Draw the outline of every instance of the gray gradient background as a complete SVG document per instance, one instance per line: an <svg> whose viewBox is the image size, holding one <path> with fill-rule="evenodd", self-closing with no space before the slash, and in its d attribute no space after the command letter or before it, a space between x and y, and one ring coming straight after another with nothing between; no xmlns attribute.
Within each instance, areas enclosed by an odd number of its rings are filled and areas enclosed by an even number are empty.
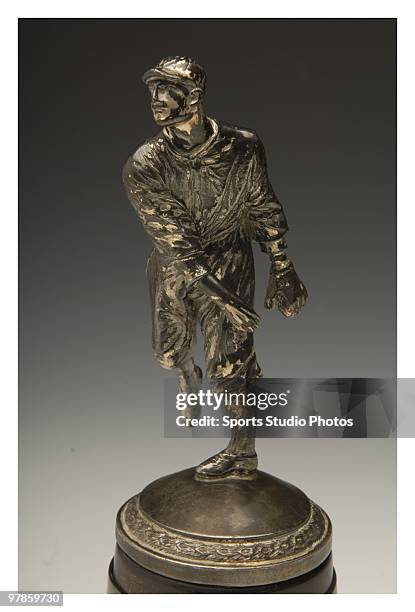
<svg viewBox="0 0 415 612"><path fill-rule="evenodd" d="M20 20L20 589L62 589L67 592L104 592L106 567L112 552L114 518L119 505L155 477L194 464L220 447L222 441L163 439L163 379L166 375L151 356L150 313L143 267L151 246L121 187L121 167L128 154L155 131L140 74L163 56L180 53L195 56L208 72L207 112L215 118L255 129L265 144L271 181L285 208L291 230L288 236L289 252L310 292L309 304L298 319L288 320L262 307L269 262L257 252L257 307L263 322L256 336L257 352L266 377L394 377L396 369L395 332L395 20L35 20ZM340 592L393 592L395 588L395 440L260 440L261 467L297 484L328 511L334 522L334 550Z"/></svg>

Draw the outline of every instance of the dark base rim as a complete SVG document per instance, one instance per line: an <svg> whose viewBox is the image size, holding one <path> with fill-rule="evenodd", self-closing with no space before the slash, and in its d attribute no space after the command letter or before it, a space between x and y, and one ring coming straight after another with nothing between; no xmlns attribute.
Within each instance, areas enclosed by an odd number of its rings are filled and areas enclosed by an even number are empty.
<svg viewBox="0 0 415 612"><path fill-rule="evenodd" d="M107 594L128 594L117 582L114 576L114 557L110 563L108 573L108 579ZM334 567L332 573L332 579L329 587L326 591L318 593L308 593L311 594L337 594L337 577ZM218 593L215 587L204 586L202 591L197 590L200 585L194 584L196 591L205 594L214 594ZM244 589L242 588L238 589L239 593L244 592L251 594L255 592L261 594L261 587L247 587ZM227 594L235 594L235 588L220 587L220 593ZM272 585L264 585L262 592L264 593L269 592L269 590ZM180 583L188 587L192 584L174 580L174 581L179 587ZM326 559L321 565L327 563L328 559ZM140 594L146 594L145 590ZM274 593L277 594L287 594L285 593ZM154 593L154 591L149 591L149 593ZM149 572L149 569L144 571Z"/></svg>

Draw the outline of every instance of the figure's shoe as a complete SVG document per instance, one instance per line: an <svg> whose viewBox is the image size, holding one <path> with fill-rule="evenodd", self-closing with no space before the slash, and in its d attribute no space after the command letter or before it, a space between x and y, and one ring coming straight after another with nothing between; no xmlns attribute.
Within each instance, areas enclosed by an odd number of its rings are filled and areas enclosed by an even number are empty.
<svg viewBox="0 0 415 612"><path fill-rule="evenodd" d="M190 376L185 375L182 373L179 374L179 387L181 392L186 394L193 393L197 393L201 387L203 378L203 374L201 368L195 364L192 375ZM198 418L201 412L201 408L199 404L194 405L186 404L185 409L180 413L187 418Z"/></svg>
<svg viewBox="0 0 415 612"><path fill-rule="evenodd" d="M224 450L204 461L195 469L195 479L207 479L240 478L250 479L255 478L258 462L256 453L249 455L232 454Z"/></svg>

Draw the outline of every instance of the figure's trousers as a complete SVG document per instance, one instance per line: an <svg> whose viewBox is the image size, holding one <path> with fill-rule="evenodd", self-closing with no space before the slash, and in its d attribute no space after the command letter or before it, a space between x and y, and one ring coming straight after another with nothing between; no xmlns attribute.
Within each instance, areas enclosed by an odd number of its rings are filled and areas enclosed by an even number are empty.
<svg viewBox="0 0 415 612"><path fill-rule="evenodd" d="M154 251L149 259L147 268L152 310L152 338L153 350L162 367L169 369L179 368L193 358L193 351L196 334L196 327L199 323L203 338L206 375L216 390L233 390L241 393L245 391L247 379L257 379L261 374L254 349L253 334L240 331L230 324L224 313L211 298L201 291L196 285L186 292L184 288L184 280L174 262L163 262ZM249 260L239 276L236 273L234 284L231 277L225 280L227 287L252 306L254 287L253 262ZM231 440L228 448L233 452L237 449L252 449L254 438L251 428L237 427L232 430ZM232 406L228 408L232 415L249 416L250 411L240 406ZM245 256L252 257L250 250ZM251 275L246 274L252 270Z"/></svg>

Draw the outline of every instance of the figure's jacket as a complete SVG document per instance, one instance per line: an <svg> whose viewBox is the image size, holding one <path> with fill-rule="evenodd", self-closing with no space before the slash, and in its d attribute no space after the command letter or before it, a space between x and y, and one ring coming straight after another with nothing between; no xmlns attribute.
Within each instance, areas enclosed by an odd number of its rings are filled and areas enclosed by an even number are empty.
<svg viewBox="0 0 415 612"><path fill-rule="evenodd" d="M173 268L182 278L187 289L207 272L211 272L229 288L252 303L254 275L251 240L257 241L265 252L272 252L288 228L283 210L269 182L263 145L254 132L209 120L214 130L206 142L187 153L175 147L166 129L145 143L128 159L123 171L123 181L131 202L155 246L153 257Z"/></svg>

